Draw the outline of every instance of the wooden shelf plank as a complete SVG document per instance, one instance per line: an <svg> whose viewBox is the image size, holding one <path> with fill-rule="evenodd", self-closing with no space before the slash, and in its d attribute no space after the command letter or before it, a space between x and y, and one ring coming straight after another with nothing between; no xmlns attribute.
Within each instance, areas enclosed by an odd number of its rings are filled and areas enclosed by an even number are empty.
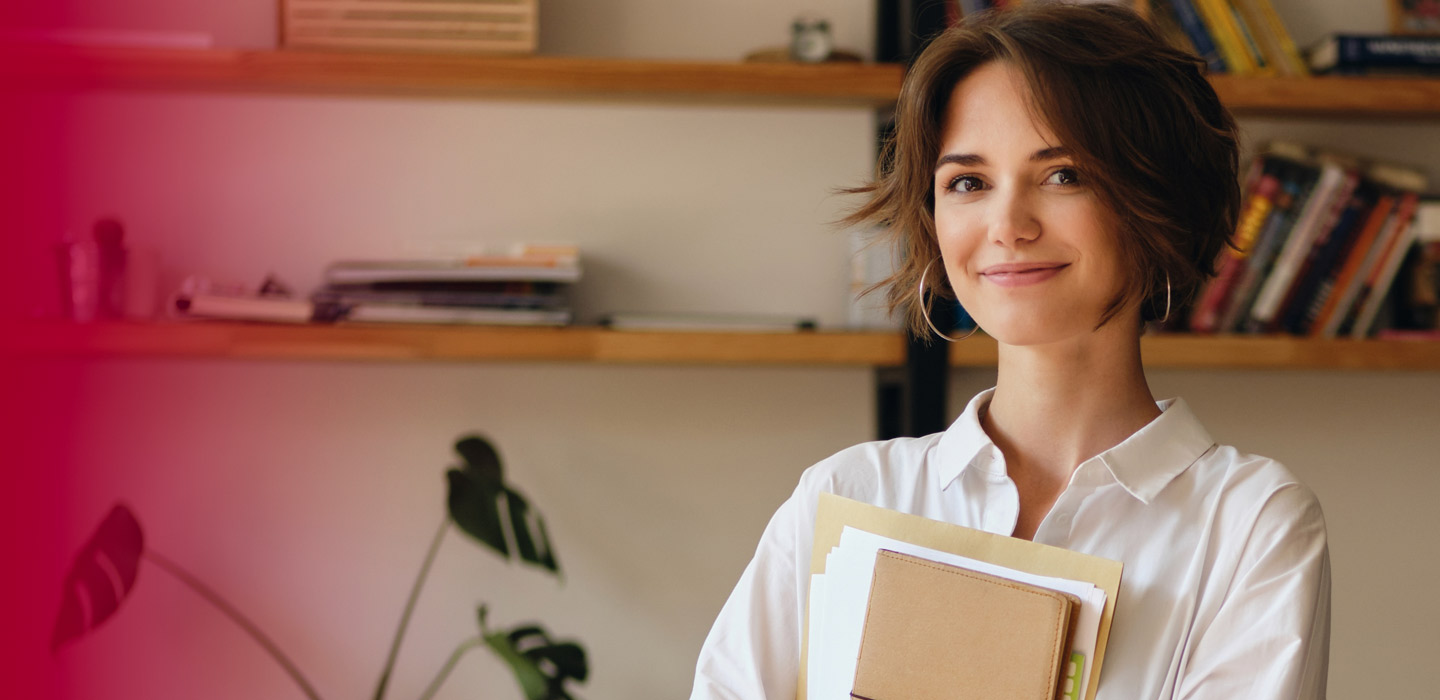
<svg viewBox="0 0 1440 700"><path fill-rule="evenodd" d="M1275 370L1377 370L1440 371L1440 342L1401 340L1317 340L1287 336L1248 336L1240 335L1198 336L1182 334L1148 335L1142 338L1142 356L1147 369L1210 369L1223 370L1246 369ZM958 367L994 367L998 350L993 339L978 335L955 344L951 351L951 365Z"/></svg>
<svg viewBox="0 0 1440 700"><path fill-rule="evenodd" d="M1210 78L1220 98L1238 115L1306 117L1365 117L1440 118L1440 79L1384 77L1354 77L1332 76L1303 78L1261 77L1240 77L1217 75Z"/></svg>
<svg viewBox="0 0 1440 700"><path fill-rule="evenodd" d="M682 365L899 366L905 361L905 344L899 333L829 331L788 333L652 332L613 331L591 327L551 328L378 325L373 324L299 325L224 323L109 323L99 324L27 323L0 327L0 357L157 357L343 361L571 362L580 363ZM1142 350L1147 369L1263 369L1440 371L1440 342L1397 340L1314 340L1284 336L1196 336L1178 334L1143 337ZM951 345L951 365L963 368L995 367L997 343L982 334Z"/></svg>
<svg viewBox="0 0 1440 700"><path fill-rule="evenodd" d="M404 96L499 97L581 99L585 98L808 103L879 107L895 102L904 75L899 65L846 63L813 65L786 63L686 62L539 56L494 56L451 54L335 52L291 50L200 50L81 48L62 50L0 48L0 85L36 85L89 89L101 88ZM1211 79L1222 99L1239 115L1301 117L1361 117L1440 118L1440 79L1332 76L1305 78L1215 76Z"/></svg>
<svg viewBox="0 0 1440 700"><path fill-rule="evenodd" d="M1346 339L1318 340L1287 336L1227 336L1195 337L1178 334L1147 337L1141 341L1146 367L1163 368L1290 369L1305 370L1391 370L1440 371L1440 342L1404 340L1356 340Z"/></svg>
<svg viewBox="0 0 1440 700"><path fill-rule="evenodd" d="M105 88L415 96L566 98L590 97L744 101L771 101L872 106L894 102L904 71L899 65L846 63L812 65L792 63L671 62L538 56L491 56L452 54L298 51L115 49L25 50L12 48L0 51L0 83L85 89Z"/></svg>
<svg viewBox="0 0 1440 700"><path fill-rule="evenodd" d="M556 328L375 325L371 324L299 325L185 322L181 323L24 324L7 326L0 341L0 355L31 357L171 357L300 360L437 361L552 361L638 364L878 366L900 365L904 360L904 341L895 333L864 332L727 333L664 333L613 331L590 327Z"/></svg>

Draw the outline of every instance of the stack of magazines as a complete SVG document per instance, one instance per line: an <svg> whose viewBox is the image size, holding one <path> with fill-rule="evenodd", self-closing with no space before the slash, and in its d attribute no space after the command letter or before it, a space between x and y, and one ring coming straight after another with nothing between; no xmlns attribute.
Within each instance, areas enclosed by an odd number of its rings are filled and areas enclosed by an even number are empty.
<svg viewBox="0 0 1440 700"><path fill-rule="evenodd" d="M519 325L567 325L572 319L569 290L581 275L578 249L567 246L525 246L509 254L437 260L356 260L335 262L325 271L325 283L313 296L316 320L387 323Z"/></svg>

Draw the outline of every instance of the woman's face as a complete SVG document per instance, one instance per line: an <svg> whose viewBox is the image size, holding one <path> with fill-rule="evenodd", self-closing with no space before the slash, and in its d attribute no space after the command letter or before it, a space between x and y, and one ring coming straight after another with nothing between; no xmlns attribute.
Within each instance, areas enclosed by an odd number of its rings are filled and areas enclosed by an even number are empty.
<svg viewBox="0 0 1440 700"><path fill-rule="evenodd" d="M1048 127L1033 120L1026 106L1027 88L1023 76L1012 65L997 61L983 65L958 84L953 93L941 137L941 149L934 180L935 219L939 245L952 286L961 303L989 335L1009 345L1038 345L1091 333L1124 283L1113 220Z"/></svg>

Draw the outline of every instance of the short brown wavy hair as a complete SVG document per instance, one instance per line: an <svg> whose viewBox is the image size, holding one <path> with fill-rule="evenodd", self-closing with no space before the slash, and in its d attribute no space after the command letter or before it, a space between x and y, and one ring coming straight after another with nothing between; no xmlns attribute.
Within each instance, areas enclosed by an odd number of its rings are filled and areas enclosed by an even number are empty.
<svg viewBox="0 0 1440 700"><path fill-rule="evenodd" d="M867 201L841 222L845 225L880 224L888 229L901 260L895 273L875 288L886 288L891 314L902 313L912 333L924 335L926 307L917 289L923 270L940 255L935 233L933 179L949 102L955 86L978 67L992 61L1009 61L1026 78L1033 112L1073 154L1075 162L1117 224L1122 267L1133 271L1099 321L1104 325L1129 304L1139 300L1143 321L1165 314L1167 279L1176 309L1182 307L1214 272L1216 256L1231 242L1240 205L1238 134L1235 122L1206 79L1204 62L1193 54L1170 46L1156 29L1129 8L1112 4L1069 5L1056 3L979 13L934 38L907 72L896 107L894 133L883 146L878 179L845 192L867 195ZM943 265L929 270L927 291L954 298Z"/></svg>

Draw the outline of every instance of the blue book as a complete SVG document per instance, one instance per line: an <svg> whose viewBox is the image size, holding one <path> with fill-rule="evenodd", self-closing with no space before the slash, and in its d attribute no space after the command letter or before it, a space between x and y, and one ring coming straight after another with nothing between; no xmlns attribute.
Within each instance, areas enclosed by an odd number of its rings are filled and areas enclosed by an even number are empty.
<svg viewBox="0 0 1440 700"><path fill-rule="evenodd" d="M1309 50L1309 66L1317 73L1329 72L1355 74L1378 72L1400 72L1433 75L1440 75L1440 36L1371 35L1336 34L1323 39Z"/></svg>
<svg viewBox="0 0 1440 700"><path fill-rule="evenodd" d="M1168 0L1177 21L1191 41L1197 53L1205 60L1210 71L1220 73L1226 72L1227 68L1196 9L1190 0Z"/></svg>

